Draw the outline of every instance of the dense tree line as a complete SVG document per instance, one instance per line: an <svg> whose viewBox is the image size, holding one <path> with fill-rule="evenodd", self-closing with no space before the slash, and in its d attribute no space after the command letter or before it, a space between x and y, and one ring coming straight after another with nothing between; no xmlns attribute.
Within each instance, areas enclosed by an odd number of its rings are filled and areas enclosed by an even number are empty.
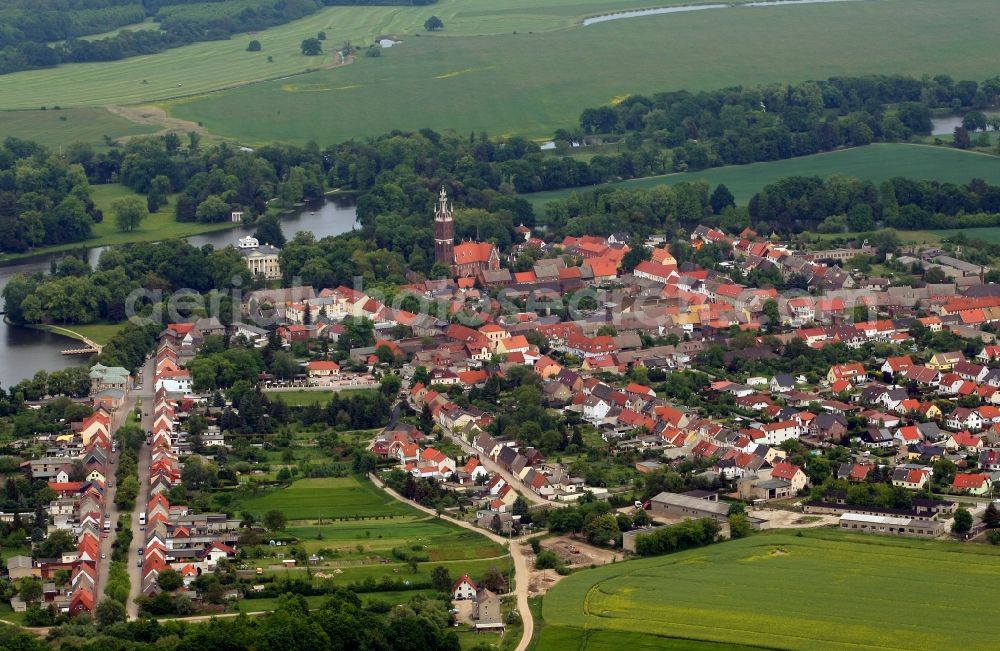
<svg viewBox="0 0 1000 651"><path fill-rule="evenodd" d="M338 589L316 609L311 611L305 597L288 593L281 597L274 612L258 617L212 618L210 622L193 626L182 621L145 618L130 622L120 621L99 622L95 625L84 622L74 622L52 630L52 646L33 635L6 628L1 632L9 648L27 651L42 651L68 645L81 651L94 651L111 648L137 651L167 647L182 651L267 648L288 651L312 651L349 649L361 651L410 651L416 649L428 651L458 651L461 647L457 636L450 626L451 620L446 608L438 601L421 596L387 610L383 600L364 607L356 594L344 589ZM153 599L143 599L144 608L153 608L160 614L177 613L174 601L183 599L165 591ZM224 586L213 591L221 604ZM197 580L207 579L213 575L201 575Z"/></svg>
<svg viewBox="0 0 1000 651"><path fill-rule="evenodd" d="M565 199L549 202L537 221L558 235L609 234L623 229L639 235L665 232L670 235L703 224L717 226L734 236L748 226L760 233L776 232L785 235L806 231L831 233L872 231L881 227L908 230L992 226L1000 224L1000 187L975 178L964 184L894 177L879 184L839 175L826 178L797 176L787 177L766 185L748 201L747 206L735 206L732 195L723 184L712 188L704 181L678 183L672 186L662 185L647 189L603 187L576 193ZM709 254L718 252L710 249L697 252L701 266L713 267ZM697 254L683 251L676 254L683 263Z"/></svg>
<svg viewBox="0 0 1000 651"><path fill-rule="evenodd" d="M233 34L264 29L302 18L330 5L425 5L435 0L12 0L8 0L0 11L0 74L26 69L51 67L61 63L118 60L134 56L151 54L194 42L227 39ZM106 32L148 19L159 22L158 29L124 30L111 37L87 40L79 37Z"/></svg>
<svg viewBox="0 0 1000 651"><path fill-rule="evenodd" d="M36 143L8 137L0 148L0 252L22 252L36 246L74 242L90 237L93 224L102 220L103 216L90 199L88 181L82 167L54 154Z"/></svg>
<svg viewBox="0 0 1000 651"><path fill-rule="evenodd" d="M586 134L627 134L626 145L639 150L644 140L671 149L673 171L678 171L803 156L842 147L904 140L931 132L931 109L969 110L995 107L1000 99L1000 76L981 82L966 80L956 81L945 74L918 79L896 75L892 76L840 77L799 83L730 88L698 92L680 91L631 96L617 105L584 109L579 120L579 132L559 131L556 140L579 140Z"/></svg>
<svg viewBox="0 0 1000 651"><path fill-rule="evenodd" d="M15 323L90 323L100 320L119 321L127 317L125 301L131 292L141 287L167 298L170 293L182 289L190 289L200 293L210 293L214 290L228 291L233 287L252 288L255 282L239 253L230 247L216 251L210 246L200 248L191 246L181 239L157 243L136 243L111 248L103 252L95 269L73 256L63 257L52 274L16 274L3 290L7 318ZM219 318L228 324L232 316L232 295L210 295L219 305ZM161 307L147 301L136 304L136 308L147 312ZM204 314L206 308L194 308L188 312Z"/></svg>
<svg viewBox="0 0 1000 651"><path fill-rule="evenodd" d="M901 229L962 228L1000 224L1000 186L992 186L979 179L974 179L965 185L946 182L926 181L895 177L880 184L839 176L832 176L824 180L818 177L789 177L766 186L749 201L748 208L751 224L761 232L777 231L783 233L818 230L822 232L871 231L878 225Z"/></svg>
<svg viewBox="0 0 1000 651"><path fill-rule="evenodd" d="M146 16L146 9L139 0L7 0L0 9L0 24L4 25L0 33L0 48L30 43L44 43L109 31L118 27L143 21Z"/></svg>
<svg viewBox="0 0 1000 651"><path fill-rule="evenodd" d="M703 518L694 520L687 520L675 525L658 528L647 534L639 534L636 538L636 554L643 556L650 556L670 553L703 546L715 542L721 527L716 521L709 518Z"/></svg>

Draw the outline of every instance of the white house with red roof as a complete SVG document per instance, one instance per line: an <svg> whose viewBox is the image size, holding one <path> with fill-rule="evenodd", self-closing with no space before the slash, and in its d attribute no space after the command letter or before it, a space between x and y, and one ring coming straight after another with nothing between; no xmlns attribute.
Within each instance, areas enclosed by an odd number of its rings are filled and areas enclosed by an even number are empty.
<svg viewBox="0 0 1000 651"><path fill-rule="evenodd" d="M894 469L892 476L892 485L913 490L918 490L924 487L931 475L930 469L926 468L914 468L900 467Z"/></svg>
<svg viewBox="0 0 1000 651"><path fill-rule="evenodd" d="M189 370L183 369L177 370L165 370L157 374L154 386L156 390L162 389L170 393L174 394L178 393L183 394L190 393L192 388L192 378Z"/></svg>
<svg viewBox="0 0 1000 651"><path fill-rule="evenodd" d="M307 372L310 380L329 380L339 375L340 371L340 366L337 362L328 360L314 360L307 363Z"/></svg>
<svg viewBox="0 0 1000 651"><path fill-rule="evenodd" d="M470 600L476 598L477 586L468 575L462 575L455 583L452 590L453 599L458 600Z"/></svg>

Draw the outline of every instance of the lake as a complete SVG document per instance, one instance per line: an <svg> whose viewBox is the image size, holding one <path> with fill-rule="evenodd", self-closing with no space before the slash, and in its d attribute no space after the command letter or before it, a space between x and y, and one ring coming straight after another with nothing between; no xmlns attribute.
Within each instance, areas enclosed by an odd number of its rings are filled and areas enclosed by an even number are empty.
<svg viewBox="0 0 1000 651"><path fill-rule="evenodd" d="M77 346L79 342L66 337L38 330L10 325L0 320L0 387L5 389L34 374L38 369L57 370L85 362L85 358L60 355L61 350ZM309 204L282 219L282 230L289 239L298 231L312 232L317 239L348 232L357 226L356 215L353 199L334 198ZM43 254L9 266L0 266L0 293L14 274L21 273L48 272L52 263L66 254ZM210 244L217 248L236 244L239 239L253 233L254 226L248 228L240 227L186 238L189 243L195 246ZM105 247L92 247L83 251L88 262L94 266Z"/></svg>

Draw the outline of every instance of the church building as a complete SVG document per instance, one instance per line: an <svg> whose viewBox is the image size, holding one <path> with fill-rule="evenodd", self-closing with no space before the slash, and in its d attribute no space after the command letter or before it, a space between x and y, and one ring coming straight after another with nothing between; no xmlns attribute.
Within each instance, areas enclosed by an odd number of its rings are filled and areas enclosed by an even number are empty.
<svg viewBox="0 0 1000 651"><path fill-rule="evenodd" d="M455 246L454 239L453 204L448 200L446 190L442 187L435 209L434 229L435 249L435 262L448 265L454 277L477 277L484 271L495 271L500 269L500 258L496 248L492 243L466 241Z"/></svg>

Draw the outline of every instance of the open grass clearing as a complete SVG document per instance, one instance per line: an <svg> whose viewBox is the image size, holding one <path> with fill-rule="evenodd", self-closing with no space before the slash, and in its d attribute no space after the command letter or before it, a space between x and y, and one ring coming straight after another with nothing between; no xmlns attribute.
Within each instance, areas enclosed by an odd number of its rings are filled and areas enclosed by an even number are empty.
<svg viewBox="0 0 1000 651"><path fill-rule="evenodd" d="M228 222L207 224L195 222L176 222L174 200L176 195L171 195L169 203L144 219L138 228L125 232L119 230L115 222L114 213L111 206L116 199L129 196L138 196L145 204L145 196L137 194L122 184L90 185L92 199L96 207L103 211L104 217L102 222L93 226L91 238L83 241L37 248L25 253L0 255L0 263L13 261L39 255L97 247L147 241L159 241L196 235L210 232L230 229L238 225Z"/></svg>
<svg viewBox="0 0 1000 651"><path fill-rule="evenodd" d="M946 73L957 79L982 79L993 73L993 24L980 18L995 7L991 0L869 0L760 9L741 8L660 15L543 32L545 21L533 20L530 26L487 36L487 30L466 34L455 20L439 35L406 38L378 58L360 57L351 65L184 99L164 104L172 116L201 123L211 132L252 144L277 140L326 143L384 133L392 129L453 129L462 135L483 129L495 134L514 133L548 139L557 127L574 127L583 108L603 105L632 94L682 89L695 90L773 82L785 83L847 74L896 73L915 75ZM490 9L495 15L510 9L510 0ZM445 14L450 3L432 11Z"/></svg>
<svg viewBox="0 0 1000 651"><path fill-rule="evenodd" d="M537 649L604 649L612 639L640 648L665 648L672 638L682 641L678 648L699 648L688 640L718 645L747 644L786 649L898 648L993 648L991 637L979 633L983 595L991 593L1000 575L1000 550L988 546L848 534L827 530L803 531L801 536L775 532L671 555L605 566L567 577L546 594L543 606L545 624Z"/></svg>
<svg viewBox="0 0 1000 651"><path fill-rule="evenodd" d="M406 564L401 562L387 563L375 563L334 568L321 566L313 569L314 583L325 582L342 587L357 582L380 582L385 578L401 583L405 591L406 581L413 585L429 582L433 568L439 565L446 567L454 579L466 573L475 580L484 575L489 569L495 568L509 578L513 570L513 566L510 556L500 558L442 561L417 563L415 572ZM251 559L251 563L264 568L264 574L299 578L306 577L305 568L285 568L279 564L270 563L257 559Z"/></svg>
<svg viewBox="0 0 1000 651"><path fill-rule="evenodd" d="M361 593L357 596L361 598L363 606L379 601L393 605L404 604L410 601L414 597L419 595L430 596L437 594L431 590L409 590L407 591L396 591ZM280 598L261 598L259 599L242 599L237 601L236 605L239 611L247 613L253 612L272 611L276 609L280 602ZM310 609L319 609L329 597L325 595L304 596Z"/></svg>
<svg viewBox="0 0 1000 651"><path fill-rule="evenodd" d="M417 512L381 491L362 478L352 476L339 478L300 479L285 488L273 489L263 494L242 500L239 506L240 510L248 511L260 516L271 510L281 510L289 520L307 520L341 518L406 515L411 515Z"/></svg>
<svg viewBox="0 0 1000 651"><path fill-rule="evenodd" d="M101 345L106 345L111 339L116 334L123 328L124 322L119 323L101 323L82 325L74 325L69 328L51 325L40 325L36 327L46 330L82 341L81 335Z"/></svg>
<svg viewBox="0 0 1000 651"><path fill-rule="evenodd" d="M897 231L902 244L939 245L943 240L962 232L969 240L980 240L992 243L1000 243L1000 227L980 227L978 228L927 230ZM821 240L852 238L861 234L857 233L817 234L811 233L811 237Z"/></svg>
<svg viewBox="0 0 1000 651"><path fill-rule="evenodd" d="M630 180L606 186L625 189L644 188L704 180L713 187L724 183L734 195L738 203L744 204L767 184L789 176L820 176L843 175L877 183L896 175L916 179L932 179L944 182L965 183L977 177L993 184L1000 183L1000 157L942 147L894 143L890 144L876 144L785 160L719 167L703 170ZM587 190L576 188L549 192L529 193L521 196L533 204L537 210L549 201L566 198L575 192Z"/></svg>
<svg viewBox="0 0 1000 651"><path fill-rule="evenodd" d="M295 536L309 553L313 553L323 549L331 549L337 552L337 560L361 560L376 554L391 558L392 548L400 548L410 552L416 547L422 548L418 553L426 554L430 562L457 560L474 560L506 555L505 549L475 532L457 527L445 521L421 514L417 516L403 516L381 521L345 521L313 525L297 524L286 528L285 533ZM357 551L358 544L362 546L364 551Z"/></svg>
<svg viewBox="0 0 1000 651"><path fill-rule="evenodd" d="M328 390L298 390L294 391L270 392L269 398L279 400L290 406L306 406L316 404L324 406L330 402L333 392Z"/></svg>

